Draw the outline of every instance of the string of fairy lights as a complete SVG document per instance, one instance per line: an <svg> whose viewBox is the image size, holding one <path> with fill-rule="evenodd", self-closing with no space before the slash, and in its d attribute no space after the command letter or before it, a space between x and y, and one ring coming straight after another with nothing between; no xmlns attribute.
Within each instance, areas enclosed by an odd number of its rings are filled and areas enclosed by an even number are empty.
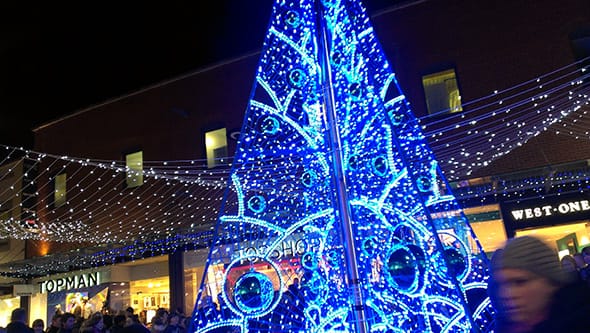
<svg viewBox="0 0 590 333"><path fill-rule="evenodd" d="M6 146L8 160L16 152L24 152L24 160L28 161L22 176L37 174L35 178L26 180L36 186L36 196L22 198L20 205L3 211L4 216L12 216L1 221L0 237L28 238L61 241L92 241L98 243L135 241L140 235L164 235L177 233L179 228L194 227L215 221L231 165L227 163L215 169L207 169L205 160L157 161L145 161L143 176L146 180L145 184L131 190L125 188L126 176L130 171L122 161L110 161L76 158L34 152ZM431 116L423 117L420 121L441 166L450 181L457 180L459 176L468 177L474 169L487 165L545 130L579 138L589 138L585 105L589 103L588 72L577 67L580 63L574 63L560 69L481 99L464 104L466 108L471 105L480 104L464 112L449 115L443 123ZM47 170L59 170L53 174L66 173L69 181L75 181L74 186L69 183L65 209L48 205L53 201L52 178L34 171L40 164ZM17 196L16 185L24 181L17 178L0 189L1 206L6 207L13 196ZM13 218L12 211L23 206L33 207L26 219L35 223L22 225ZM36 214L40 207L49 210L43 220L48 221L41 225ZM261 172L267 171L260 165Z"/></svg>
<svg viewBox="0 0 590 333"><path fill-rule="evenodd" d="M116 253L95 255L93 261L105 262L117 256L130 256L123 244L135 243L152 244L156 238L173 240L157 245L168 249L184 244L174 239L182 235L209 234L215 225L231 167L231 159L225 159L214 169L207 168L207 160L143 161L143 185L133 188L126 187L127 177L133 177L133 171L126 166L124 161L112 161L54 155L1 145L5 158L0 164L0 238L29 239L62 242L87 242L97 244L118 244ZM590 140L590 119L587 115L590 101L589 72L580 66L587 58L522 83L463 104L464 111L445 115L430 115L418 119L440 165L449 181L467 179L477 169L486 166L543 132L547 131L581 140ZM541 181L525 181L507 184L502 187L485 185L460 194L469 197L487 196L494 191L501 191L503 195L511 195L525 188L543 186ZM588 185L590 173L584 171L573 174L555 174L550 181L556 185L574 181ZM64 203L56 208L55 204L54 176L58 174L66 174L67 191ZM263 165L259 165L260 172L277 172ZM15 161L15 156L23 156Z"/></svg>

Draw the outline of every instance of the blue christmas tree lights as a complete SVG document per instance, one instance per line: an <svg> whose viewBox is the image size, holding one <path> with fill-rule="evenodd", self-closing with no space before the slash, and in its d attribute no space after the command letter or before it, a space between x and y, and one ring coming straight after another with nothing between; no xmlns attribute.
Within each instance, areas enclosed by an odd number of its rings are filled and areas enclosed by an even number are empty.
<svg viewBox="0 0 590 333"><path fill-rule="evenodd" d="M228 188L205 270L192 320L192 332L488 332L491 325L491 307L486 291L487 272L481 248L448 186L384 55L362 5L355 0L279 0L275 4L241 134Z"/></svg>

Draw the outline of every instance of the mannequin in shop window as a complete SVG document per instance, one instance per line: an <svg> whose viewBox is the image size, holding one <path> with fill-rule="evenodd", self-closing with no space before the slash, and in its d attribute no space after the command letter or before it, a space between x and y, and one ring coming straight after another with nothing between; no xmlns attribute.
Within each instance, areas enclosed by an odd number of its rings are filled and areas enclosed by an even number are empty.
<svg viewBox="0 0 590 333"><path fill-rule="evenodd" d="M81 303L81 310L82 310L81 314L84 319L88 319L94 312L94 308L91 302L89 302L88 296L87 298L86 296L82 298Z"/></svg>
<svg viewBox="0 0 590 333"><path fill-rule="evenodd" d="M77 297L79 296L72 298L71 303L70 312L77 318L81 318L82 316L82 309L83 309L81 301L81 297Z"/></svg>

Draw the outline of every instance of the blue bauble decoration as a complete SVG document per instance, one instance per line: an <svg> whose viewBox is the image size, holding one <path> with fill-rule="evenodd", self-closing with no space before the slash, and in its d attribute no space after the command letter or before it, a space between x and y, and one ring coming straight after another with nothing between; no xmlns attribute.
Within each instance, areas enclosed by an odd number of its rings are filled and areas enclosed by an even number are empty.
<svg viewBox="0 0 590 333"><path fill-rule="evenodd" d="M236 282L234 292L234 300L237 307L245 313L250 314L263 312L270 306L274 298L274 290L272 282L267 276L259 272L251 271L240 277Z"/></svg>
<svg viewBox="0 0 590 333"><path fill-rule="evenodd" d="M427 192L431 190L432 186L432 182L430 177L426 176L419 176L417 180L417 185L418 189L422 192Z"/></svg>
<svg viewBox="0 0 590 333"><path fill-rule="evenodd" d="M265 117L261 117L259 121L258 122L258 126L259 132L263 133L267 135L274 135L278 133L280 126L279 122L276 118L276 117L271 116L267 116Z"/></svg>
<svg viewBox="0 0 590 333"><path fill-rule="evenodd" d="M285 17L285 23L289 26L293 28L296 28L301 22L301 18L299 12L292 10L290 10L286 12Z"/></svg>
<svg viewBox="0 0 590 333"><path fill-rule="evenodd" d="M301 257L301 265L306 269L313 270L317 268L318 260L316 254L313 252L305 252Z"/></svg>
<svg viewBox="0 0 590 333"><path fill-rule="evenodd" d="M301 177L302 184L306 187L310 188L316 183L317 175L313 170L308 170L310 171L305 171Z"/></svg>
<svg viewBox="0 0 590 333"><path fill-rule="evenodd" d="M360 100L363 95L363 88L361 84L357 82L356 82L349 85L349 94L354 102Z"/></svg>
<svg viewBox="0 0 590 333"><path fill-rule="evenodd" d="M306 72L299 68L298 68L291 70L288 74L288 81L290 85L294 88L298 89L301 88L307 83L308 79Z"/></svg>
<svg viewBox="0 0 590 333"><path fill-rule="evenodd" d="M457 278L461 279L466 272L467 267L464 256L456 249L452 248L448 248L443 252L446 257L448 266L449 274Z"/></svg>
<svg viewBox="0 0 590 333"><path fill-rule="evenodd" d="M379 176L386 176L388 173L388 163L386 158L382 156L377 156L373 161L373 169L375 174Z"/></svg>
<svg viewBox="0 0 590 333"><path fill-rule="evenodd" d="M402 292L409 294L414 294L420 291L424 285L421 279L425 272L426 264L425 256L423 251L420 247L413 244L401 245L401 244L393 247L389 250L385 259L385 276L392 287Z"/></svg>
<svg viewBox="0 0 590 333"><path fill-rule="evenodd" d="M266 207L266 201L263 196L257 195L255 195L248 200L248 207L252 212L257 213L261 213Z"/></svg>

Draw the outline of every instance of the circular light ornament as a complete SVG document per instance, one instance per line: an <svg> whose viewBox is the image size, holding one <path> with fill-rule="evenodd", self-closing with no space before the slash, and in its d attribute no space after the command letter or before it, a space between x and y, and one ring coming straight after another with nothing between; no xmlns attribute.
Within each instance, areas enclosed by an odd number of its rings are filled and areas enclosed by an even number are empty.
<svg viewBox="0 0 590 333"><path fill-rule="evenodd" d="M344 56L340 51L336 51L332 54L331 58L331 62L334 66L336 68L340 67L344 61Z"/></svg>
<svg viewBox="0 0 590 333"><path fill-rule="evenodd" d="M224 292L231 296L227 305L234 312L250 318L259 318L269 313L275 309L280 299L280 294L275 292L273 281L279 281L279 290L283 290L283 282L280 276L279 270L275 263L264 258L256 256L248 256L239 258L230 264L227 269L224 278ZM262 273L252 268L244 273L243 262L253 262L260 263L265 267L270 267ZM233 276L239 274L239 276L232 285L233 279L229 279L228 276Z"/></svg>
<svg viewBox="0 0 590 333"><path fill-rule="evenodd" d="M317 176L316 172L312 170L310 170L304 172L301 177L301 181L304 186L308 188L310 188L315 184L318 177Z"/></svg>
<svg viewBox="0 0 590 333"><path fill-rule="evenodd" d="M373 168L374 174L375 174L382 177L386 175L387 175L388 169L388 164L387 159L383 156L379 156L373 159Z"/></svg>
<svg viewBox="0 0 590 333"><path fill-rule="evenodd" d="M301 289L302 293L307 301L311 301L316 303L320 303L324 301L327 297L329 293L329 290L326 279L320 274L321 270L305 271L301 279Z"/></svg>
<svg viewBox="0 0 590 333"><path fill-rule="evenodd" d="M258 122L258 126L259 132L261 132L267 135L276 135L278 132L280 128L280 124L276 117L272 116L264 116L266 117L261 117L259 121Z"/></svg>
<svg viewBox="0 0 590 333"><path fill-rule="evenodd" d="M294 10L290 10L285 13L285 23L289 26L293 28L294 28L298 27L301 22L301 18L299 12L298 12Z"/></svg>
<svg viewBox="0 0 590 333"><path fill-rule="evenodd" d="M288 81L290 85L294 88L300 89L301 88L307 83L308 79L307 75L306 74L303 70L299 68L295 68L288 73Z"/></svg>
<svg viewBox="0 0 590 333"><path fill-rule="evenodd" d="M349 169L354 170L358 170L361 165L361 162L359 157L357 156L359 155L353 154L355 155L351 155L348 159L348 165Z"/></svg>
<svg viewBox="0 0 590 333"><path fill-rule="evenodd" d="M255 195L248 200L248 207L252 212L257 213L261 213L266 207L266 201L264 197L260 195Z"/></svg>
<svg viewBox="0 0 590 333"><path fill-rule="evenodd" d="M460 280L463 278L467 271L467 266L465 262L465 257L456 249L452 248L448 248L444 250L444 255L446 256L448 265L449 273L450 274Z"/></svg>
<svg viewBox="0 0 590 333"><path fill-rule="evenodd" d="M268 308L272 302L273 299L272 294L274 290L272 282L267 276L259 272L253 271L241 276L236 282L234 289L234 297L235 303L239 310L245 313L256 313Z"/></svg>
<svg viewBox="0 0 590 333"><path fill-rule="evenodd" d="M435 254L437 261L444 263L444 265L435 271L442 277L446 275L451 276L458 280L462 281L466 279L472 269L471 266L470 254L468 245L455 234L450 232L439 232L438 235L442 242L443 250L439 251ZM430 239L431 244L435 245L433 237Z"/></svg>
<svg viewBox="0 0 590 333"><path fill-rule="evenodd" d="M424 257L421 250L418 246L410 245L395 245L387 253L385 265L385 272L387 280L392 287L404 293L411 294L416 293L422 285L420 278L424 269Z"/></svg>
<svg viewBox="0 0 590 333"><path fill-rule="evenodd" d="M363 92L363 88L361 84L357 82L356 82L349 85L348 92L351 97L353 101L358 101L362 98Z"/></svg>
<svg viewBox="0 0 590 333"><path fill-rule="evenodd" d="M432 182L430 177L428 176L419 176L417 180L417 186L420 192L427 192L431 191L432 187Z"/></svg>
<svg viewBox="0 0 590 333"><path fill-rule="evenodd" d="M306 269L313 270L317 268L318 262L317 255L313 252L307 252L302 255L301 260L301 265Z"/></svg>

